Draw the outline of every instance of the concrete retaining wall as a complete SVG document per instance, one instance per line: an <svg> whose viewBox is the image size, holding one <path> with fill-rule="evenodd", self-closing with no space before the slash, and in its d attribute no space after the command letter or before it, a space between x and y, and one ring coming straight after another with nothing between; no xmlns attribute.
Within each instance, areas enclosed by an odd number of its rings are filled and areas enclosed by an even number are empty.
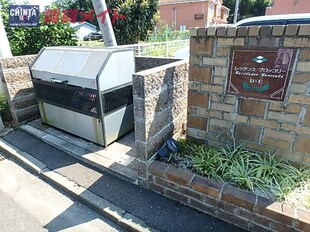
<svg viewBox="0 0 310 232"><path fill-rule="evenodd" d="M136 56L135 58L136 72L138 72L156 67L171 63L179 60L180 59L161 57L143 56Z"/></svg>

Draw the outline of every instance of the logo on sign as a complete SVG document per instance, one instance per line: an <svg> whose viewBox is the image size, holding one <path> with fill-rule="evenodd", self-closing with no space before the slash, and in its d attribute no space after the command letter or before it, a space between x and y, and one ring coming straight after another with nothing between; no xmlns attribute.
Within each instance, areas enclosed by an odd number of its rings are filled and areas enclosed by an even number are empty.
<svg viewBox="0 0 310 232"><path fill-rule="evenodd" d="M264 62L268 60L264 57L262 56L258 56L252 59L252 60L257 63L259 63L259 64Z"/></svg>
<svg viewBox="0 0 310 232"><path fill-rule="evenodd" d="M39 25L39 17L40 19L39 10L39 5L9 5L9 25L12 27L34 27Z"/></svg>
<svg viewBox="0 0 310 232"><path fill-rule="evenodd" d="M243 88L248 91L253 91L261 93L266 91L268 90L270 86L269 84L265 84L265 85L261 87L255 86L250 86L249 83L248 83L244 81L242 83ZM250 80L250 83L255 82L254 80Z"/></svg>

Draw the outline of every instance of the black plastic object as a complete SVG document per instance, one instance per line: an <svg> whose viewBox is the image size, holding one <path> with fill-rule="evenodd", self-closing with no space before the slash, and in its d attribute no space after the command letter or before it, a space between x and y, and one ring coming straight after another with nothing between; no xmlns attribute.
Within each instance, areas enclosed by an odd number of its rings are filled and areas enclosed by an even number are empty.
<svg viewBox="0 0 310 232"><path fill-rule="evenodd" d="M168 140L167 141L164 147L163 147L159 150L158 155L162 158L168 158L169 154L171 153L175 153L179 150L179 146L177 142L177 141L172 138Z"/></svg>
<svg viewBox="0 0 310 232"><path fill-rule="evenodd" d="M89 89L76 86L71 86L64 84L33 79L33 83L36 95L38 99L44 102L54 105L77 112L99 118L99 99L97 91Z"/></svg>
<svg viewBox="0 0 310 232"><path fill-rule="evenodd" d="M115 90L103 94L104 104L104 110L103 108L104 113L108 113L112 111L120 108L126 106L133 104L133 100L132 85L131 85Z"/></svg>

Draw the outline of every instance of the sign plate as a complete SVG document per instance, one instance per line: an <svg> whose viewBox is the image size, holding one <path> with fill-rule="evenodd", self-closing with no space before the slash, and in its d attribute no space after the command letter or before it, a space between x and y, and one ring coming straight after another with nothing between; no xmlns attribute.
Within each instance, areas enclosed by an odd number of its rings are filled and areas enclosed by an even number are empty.
<svg viewBox="0 0 310 232"><path fill-rule="evenodd" d="M39 10L39 5L9 5L9 25L12 27L34 27L39 26L39 21L40 17Z"/></svg>
<svg viewBox="0 0 310 232"><path fill-rule="evenodd" d="M233 49L229 71L227 87L227 93L240 96L279 101L283 101L287 90L296 54L296 50L292 49Z"/></svg>

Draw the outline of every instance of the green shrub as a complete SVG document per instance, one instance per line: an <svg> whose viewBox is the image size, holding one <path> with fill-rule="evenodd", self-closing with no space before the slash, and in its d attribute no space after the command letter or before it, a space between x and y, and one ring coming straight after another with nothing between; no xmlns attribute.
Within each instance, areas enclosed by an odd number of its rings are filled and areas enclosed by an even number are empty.
<svg viewBox="0 0 310 232"><path fill-rule="evenodd" d="M4 123L8 123L7 122L12 120L12 118L9 107L6 97L5 93L1 93L3 94L0 94L0 114L2 119Z"/></svg>
<svg viewBox="0 0 310 232"><path fill-rule="evenodd" d="M217 180L227 182L235 186L281 201L286 200L289 195L294 189L301 188L310 180L310 169L303 167L297 168L293 166L287 161L276 156L276 154L268 150L263 154L259 154L246 150L243 146L234 144L235 145L225 148L221 148L207 147L203 145L197 145L183 140L179 140L180 150L179 154L172 154L170 160L177 161L173 157L177 156L179 161L186 157L186 163L191 165L184 165L184 161L181 161L183 170L186 167L203 176ZM178 166L177 162L173 162L175 166Z"/></svg>
<svg viewBox="0 0 310 232"><path fill-rule="evenodd" d="M114 10L117 10L118 14L127 18L115 20L115 23L113 24L113 28L118 45L130 44L134 44L140 41L146 41L148 36L153 29L157 22L159 17L158 12L158 0L125 0L121 1L115 0L106 1L107 8L113 10L110 14L111 21L113 18ZM74 9L83 10L87 12L94 8L91 0L55 0L54 3L57 8L62 9ZM96 16L94 19L88 22L98 27Z"/></svg>
<svg viewBox="0 0 310 232"><path fill-rule="evenodd" d="M3 94L0 94L0 112L8 109L8 104L7 102L5 93L1 93Z"/></svg>

